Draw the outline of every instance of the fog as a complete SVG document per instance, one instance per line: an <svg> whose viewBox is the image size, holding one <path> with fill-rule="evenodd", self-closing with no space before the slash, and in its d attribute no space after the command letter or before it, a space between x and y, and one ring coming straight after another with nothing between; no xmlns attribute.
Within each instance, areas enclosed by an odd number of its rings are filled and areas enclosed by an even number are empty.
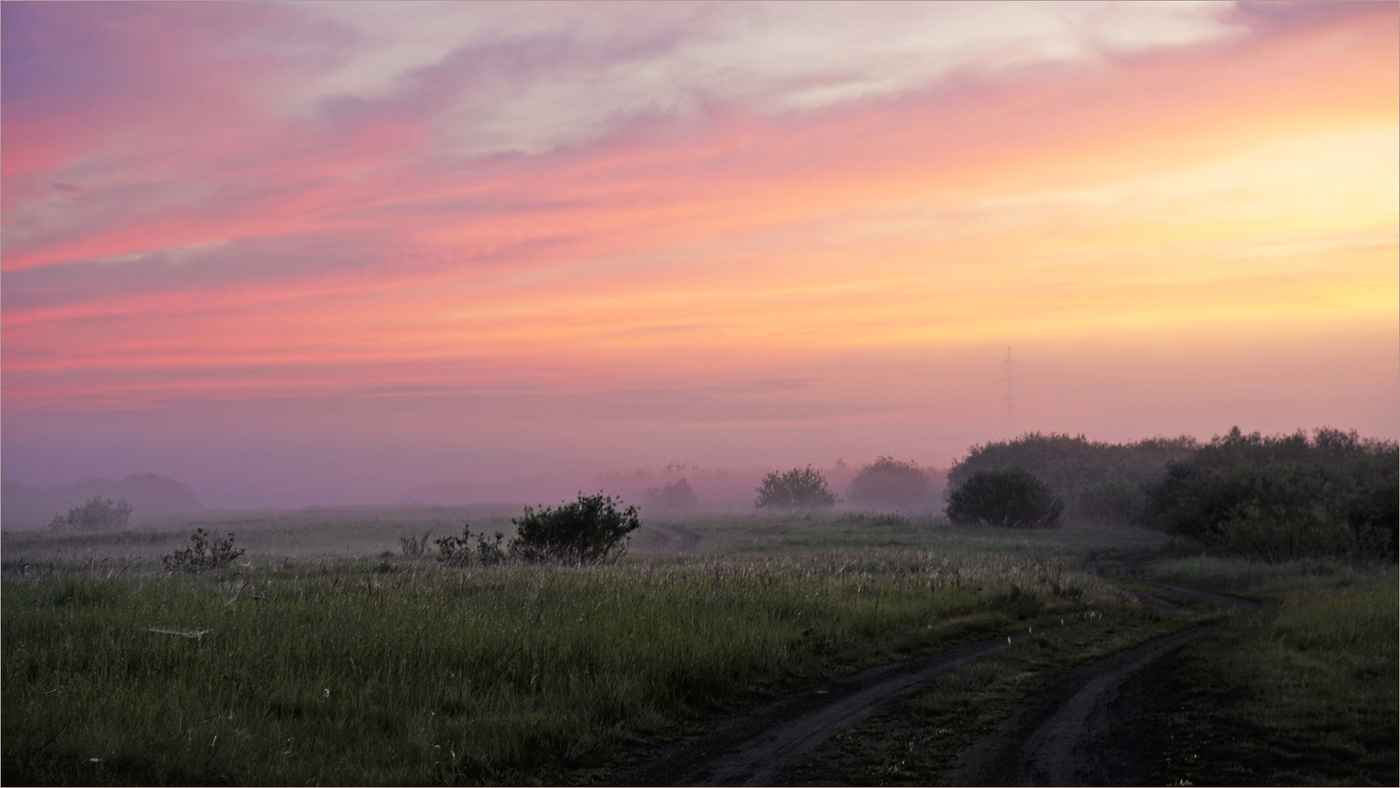
<svg viewBox="0 0 1400 788"><path fill-rule="evenodd" d="M1 469L5 481L50 489L93 478L119 479L134 473L154 473L183 482L207 508L236 508L480 502L550 503L601 490L641 504L645 491L684 471L703 505L745 506L765 472L810 465L836 475L888 456L929 468L948 468L973 445L1034 431L1068 433L1110 443L1184 434L1206 439L1235 427L1270 434L1327 426L1391 440L1400 437L1400 367L1394 331L1338 351L1324 344L1269 349L1246 338L1227 349L1019 344L1014 351L1014 407L1007 411L1004 344L904 355L848 354L717 378L677 377L641 388L613 388L583 381L495 390L402 393L353 392L317 397L159 402L143 408L67 410L4 409ZM833 489L843 494L845 481L833 477Z"/></svg>

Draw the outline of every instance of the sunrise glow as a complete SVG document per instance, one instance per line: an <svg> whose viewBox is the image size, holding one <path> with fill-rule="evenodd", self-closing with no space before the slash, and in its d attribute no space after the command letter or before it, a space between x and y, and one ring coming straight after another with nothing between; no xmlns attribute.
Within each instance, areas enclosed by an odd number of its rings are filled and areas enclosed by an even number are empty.
<svg viewBox="0 0 1400 788"><path fill-rule="evenodd" d="M972 443L1040 429L1107 439L1333 426L1393 440L1400 432L1400 37L1395 3L955 4L3 3L3 467L6 478L37 484L150 470L184 478L214 504L387 500L421 481L650 466L678 459L727 466L866 460L891 454L942 467ZM1015 355L1016 411L1003 406L1006 347Z"/></svg>

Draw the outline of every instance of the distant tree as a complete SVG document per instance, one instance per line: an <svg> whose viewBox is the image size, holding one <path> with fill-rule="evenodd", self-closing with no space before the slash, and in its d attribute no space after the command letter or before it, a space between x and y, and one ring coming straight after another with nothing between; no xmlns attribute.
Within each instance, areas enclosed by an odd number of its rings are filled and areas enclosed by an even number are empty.
<svg viewBox="0 0 1400 788"><path fill-rule="evenodd" d="M94 496L81 506L70 509L66 515L56 515L48 527L54 530L86 530L97 531L118 530L125 527L133 511L132 506L124 501L115 501L98 496Z"/></svg>
<svg viewBox="0 0 1400 788"><path fill-rule="evenodd" d="M1112 522L1142 522L1146 506L1146 486L1156 481L1164 472L1168 464L1185 458L1200 446L1193 437L1155 438L1127 444L1092 442L1080 435L1029 433L1013 440L977 445L948 471L948 485L955 488L980 471L1020 469L1030 472L1047 484L1066 505L1066 515L1075 518Z"/></svg>
<svg viewBox="0 0 1400 788"><path fill-rule="evenodd" d="M648 499L656 506L661 509L675 511L682 511L691 509L696 505L697 497L692 487L684 477L659 488L649 488L646 492Z"/></svg>
<svg viewBox="0 0 1400 788"><path fill-rule="evenodd" d="M813 509L833 507L837 498L829 489L824 475L810 466L804 469L795 468L785 473L771 472L763 480L757 492L756 508L776 508L780 509L801 508Z"/></svg>
<svg viewBox="0 0 1400 788"><path fill-rule="evenodd" d="M510 555L529 561L548 561L580 565L614 561L625 553L630 533L640 528L640 518L636 505L618 509L622 503L600 493L590 496L579 493L577 500L555 508L547 507L538 510L527 506L522 517L512 521L517 527L517 536L509 544Z"/></svg>
<svg viewBox="0 0 1400 788"><path fill-rule="evenodd" d="M978 524L1017 528L1047 528L1057 526L1065 505L1044 482L1028 471L1017 469L983 471L973 474L950 493L946 513L953 524L972 525Z"/></svg>
<svg viewBox="0 0 1400 788"><path fill-rule="evenodd" d="M929 477L914 463L897 461L890 457L883 456L864 468L850 481L849 496L853 501L869 504L882 504L911 507L926 502L929 489Z"/></svg>

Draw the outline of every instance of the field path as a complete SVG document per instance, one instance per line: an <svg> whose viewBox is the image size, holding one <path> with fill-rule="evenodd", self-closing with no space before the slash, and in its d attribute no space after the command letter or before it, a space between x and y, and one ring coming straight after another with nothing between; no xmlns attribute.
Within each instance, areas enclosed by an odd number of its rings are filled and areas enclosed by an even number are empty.
<svg viewBox="0 0 1400 788"><path fill-rule="evenodd" d="M1055 679L1021 704L1001 726L964 750L943 781L953 785L1034 785L1133 784L1147 778L1143 754L1131 750L1132 737L1121 734L1133 724L1168 656L1214 627L1209 623L1148 642ZM915 693L938 676L1000 651L1029 633L978 640L941 653L878 668L767 703L720 721L710 732L666 745L644 763L616 772L609 783L623 785L778 785L785 770L808 759L831 737ZM1258 609L1257 602L1158 583L1164 592L1204 599L1240 610ZM1180 608L1175 603L1144 591L1122 591L1161 612Z"/></svg>
<svg viewBox="0 0 1400 788"><path fill-rule="evenodd" d="M1086 666L1053 680L1024 702L998 728L964 750L953 768L942 775L944 785L1141 785L1149 778L1150 755L1139 746L1133 727L1151 695L1158 690L1166 671L1166 658L1215 627L1219 622L1197 626L1153 641ZM1242 611L1259 610L1258 602L1167 584L1157 584L1162 590L1227 606ZM1135 596L1150 596L1154 602L1177 607L1174 603L1141 592L1128 592Z"/></svg>
<svg viewBox="0 0 1400 788"><path fill-rule="evenodd" d="M617 772L609 782L618 785L774 785L783 769L800 761L832 736L884 708L887 704L915 693L935 677L996 652L1029 635L1024 632L1014 636L999 636L969 643L938 654L875 668L850 677L818 685L800 694L784 697L720 721L711 732L667 745L645 763Z"/></svg>

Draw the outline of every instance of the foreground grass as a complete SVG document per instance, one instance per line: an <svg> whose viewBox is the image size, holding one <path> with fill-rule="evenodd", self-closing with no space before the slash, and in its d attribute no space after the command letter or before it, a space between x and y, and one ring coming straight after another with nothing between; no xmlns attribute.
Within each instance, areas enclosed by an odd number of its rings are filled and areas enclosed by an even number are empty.
<svg viewBox="0 0 1400 788"><path fill-rule="evenodd" d="M5 783L208 784L408 784L584 782L633 742L669 730L692 713L813 676L1012 628L1028 617L1073 615L1123 604L1094 579L1033 555L956 555L889 550L725 559L653 559L595 568L525 567L455 570L404 558L306 560L199 576L171 576L138 565L124 573L101 568L5 571L3 582L3 779Z"/></svg>
<svg viewBox="0 0 1400 788"><path fill-rule="evenodd" d="M1271 564L1203 557L1166 562L1157 568L1158 577L1264 600L1262 612L1233 618L1216 632L1184 650L1179 661L1173 703L1158 711L1160 725L1173 733L1163 745L1166 761L1159 775L1164 782L1183 784L1331 784L1394 785L1400 782L1400 723L1397 719L1397 681L1400 677L1400 608L1396 567L1358 568L1334 562L1312 561Z"/></svg>

